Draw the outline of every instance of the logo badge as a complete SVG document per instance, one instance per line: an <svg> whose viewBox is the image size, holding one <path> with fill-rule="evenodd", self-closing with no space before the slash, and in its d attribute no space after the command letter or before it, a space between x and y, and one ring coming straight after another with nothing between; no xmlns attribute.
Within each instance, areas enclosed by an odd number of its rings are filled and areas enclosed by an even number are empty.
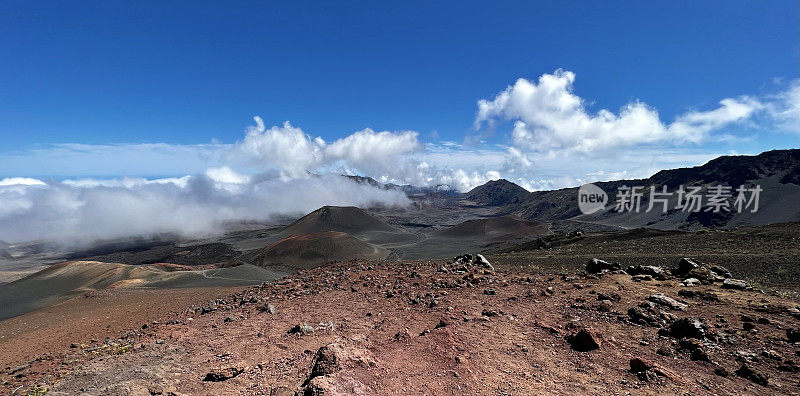
<svg viewBox="0 0 800 396"><path fill-rule="evenodd" d="M592 183L581 185L578 191L578 204L580 211L584 214L592 214L604 209L608 201L608 197L605 191Z"/></svg>

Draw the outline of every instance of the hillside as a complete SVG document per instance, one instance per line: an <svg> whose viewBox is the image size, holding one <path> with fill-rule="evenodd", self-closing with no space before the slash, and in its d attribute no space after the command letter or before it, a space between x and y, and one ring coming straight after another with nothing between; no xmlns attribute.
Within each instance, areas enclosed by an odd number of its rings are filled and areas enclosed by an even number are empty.
<svg viewBox="0 0 800 396"><path fill-rule="evenodd" d="M394 232L397 230L376 217L357 207L348 207L324 206L295 221L283 230L281 234L287 236L295 234L310 234L328 231L335 231L351 233L363 233L379 231Z"/></svg>
<svg viewBox="0 0 800 396"><path fill-rule="evenodd" d="M502 216L482 219L469 220L438 232L439 236L454 238L472 238L479 237L494 241L520 238L547 234L548 230L548 225L542 222L525 220L516 216Z"/></svg>
<svg viewBox="0 0 800 396"><path fill-rule="evenodd" d="M516 184L503 179L497 180L490 181L480 186L474 188L463 195L463 198L478 205L489 206L498 206L518 204L524 202L531 193Z"/></svg>
<svg viewBox="0 0 800 396"><path fill-rule="evenodd" d="M800 200L800 187L794 174L800 163L800 149L768 151L754 156L722 156L698 167L663 170L648 178L594 183L609 195L609 206L613 207L617 190L621 186L667 186L669 191L674 191L681 185L691 185L704 186L722 184L737 187L742 184L759 184L764 189L760 197L759 213L732 214L726 218L707 219L707 214L692 214L688 212L674 211L663 214L657 210L650 213L611 213L607 211L589 216L582 215L578 207L577 187L550 191L532 192L525 201L502 206L500 214L514 214L526 219L557 220L574 218L578 220L627 227L640 227L644 226L667 229L692 229L704 226L720 227L742 225L755 225L800 220L800 207L794 203ZM668 207L673 208L677 202L674 196ZM642 201L646 208L649 199L645 196Z"/></svg>
<svg viewBox="0 0 800 396"><path fill-rule="evenodd" d="M261 266L283 265L298 268L307 268L328 262L356 259L385 259L390 251L363 241L347 233L332 231L325 231L320 233L304 234L296 234L281 240L257 252L245 260Z"/></svg>

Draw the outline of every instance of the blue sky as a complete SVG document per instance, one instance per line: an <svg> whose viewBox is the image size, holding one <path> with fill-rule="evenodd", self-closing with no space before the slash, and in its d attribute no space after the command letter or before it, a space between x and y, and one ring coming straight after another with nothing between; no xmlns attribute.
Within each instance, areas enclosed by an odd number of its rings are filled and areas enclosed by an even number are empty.
<svg viewBox="0 0 800 396"><path fill-rule="evenodd" d="M308 135L330 142L367 128L377 131L417 131L419 144L432 146L412 153L415 158L442 169L464 168L484 157L488 165L476 169L481 176L494 169L504 177L534 180L568 177L572 184L593 172L641 174L663 167L696 164L721 153L753 153L773 148L798 147L797 133L771 133L775 123L754 123L749 116L729 122L698 142L645 140L626 145L670 153L677 157L608 165L620 152L609 148L591 153L602 165L573 172L558 166L561 152L542 153L541 147L516 143L513 136L515 116L499 113L476 129L477 101L493 98L520 77L532 81L561 69L576 75L570 91L583 100L587 114L606 109L617 114L623 106L640 101L654 109L665 125L690 111L713 111L722 99L747 95L760 100L787 91L798 77L800 11L796 1L562 2L406 2L399 4L308 2L97 2L5 1L0 6L0 146L0 177L178 176L228 164L243 172L256 172L262 167L218 159L244 138L245 130L258 115L268 127L288 121ZM534 165L525 171L510 172L504 156L508 146L526 147ZM174 150L212 150L214 154L179 157ZM324 166L349 167L346 159ZM165 144L161 153L146 144ZM200 144L219 145L217 149L194 147ZM108 152L108 144L125 146Z"/></svg>

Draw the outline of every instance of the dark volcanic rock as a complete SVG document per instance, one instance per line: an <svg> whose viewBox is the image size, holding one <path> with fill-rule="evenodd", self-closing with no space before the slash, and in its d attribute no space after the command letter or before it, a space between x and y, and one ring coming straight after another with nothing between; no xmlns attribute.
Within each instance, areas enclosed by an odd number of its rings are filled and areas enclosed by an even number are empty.
<svg viewBox="0 0 800 396"><path fill-rule="evenodd" d="M766 374L755 371L746 364L742 364L742 365L736 372L737 375L741 377L763 386L767 386L768 382L768 377Z"/></svg>
<svg viewBox="0 0 800 396"><path fill-rule="evenodd" d="M652 365L639 358L635 358L630 360L630 372L634 373L638 373L644 371L652 369Z"/></svg>
<svg viewBox="0 0 800 396"><path fill-rule="evenodd" d="M731 272L725 267L718 265L711 265L713 266L709 266L709 268L712 272L721 277L726 278L731 278L732 276Z"/></svg>
<svg viewBox="0 0 800 396"><path fill-rule="evenodd" d="M586 271L592 274L596 274L601 272L605 270L609 271L621 269L621 265L618 263L610 263L606 261L595 258L591 258L586 265Z"/></svg>
<svg viewBox="0 0 800 396"><path fill-rule="evenodd" d="M706 336L706 331L705 326L701 319L692 317L687 317L674 322L670 326L666 331L666 334L672 337L680 339L683 338L689 338L704 339Z"/></svg>
<svg viewBox="0 0 800 396"><path fill-rule="evenodd" d="M689 273L692 270L701 266L693 260L689 258L683 258L678 262L678 267L673 269L672 271L674 275L683 277Z"/></svg>
<svg viewBox="0 0 800 396"><path fill-rule="evenodd" d="M311 326L306 324L297 324L287 331L288 334L293 334L308 335L313 333L315 329Z"/></svg>
<svg viewBox="0 0 800 396"><path fill-rule="evenodd" d="M795 343L800 342L800 329L787 329L786 331L786 335L789 342Z"/></svg>
<svg viewBox="0 0 800 396"><path fill-rule="evenodd" d="M573 350L584 352L591 351L600 348L600 344L599 335L595 333L592 329L587 328L583 328L574 333L567 336L566 339Z"/></svg>
<svg viewBox="0 0 800 396"><path fill-rule="evenodd" d="M233 378L241 374L245 370L238 368L232 367L230 368L221 369L217 370L213 370L207 373L203 379L203 381L210 382L218 382L225 381L229 379Z"/></svg>

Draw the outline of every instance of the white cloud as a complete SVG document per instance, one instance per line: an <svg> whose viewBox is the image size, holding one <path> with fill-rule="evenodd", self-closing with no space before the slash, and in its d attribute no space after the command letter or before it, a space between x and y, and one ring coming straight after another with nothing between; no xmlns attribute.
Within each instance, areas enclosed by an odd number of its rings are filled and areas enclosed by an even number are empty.
<svg viewBox="0 0 800 396"><path fill-rule="evenodd" d="M775 122L776 130L780 132L800 133L800 79L796 79L790 83L788 89L777 94L768 96L767 107L768 116Z"/></svg>
<svg viewBox="0 0 800 396"><path fill-rule="evenodd" d="M708 111L693 111L680 116L671 125L662 122L656 109L638 101L627 104L617 113L604 109L592 114L586 109L585 100L573 93L575 73L559 70L552 74L543 74L536 83L522 78L501 92L492 100L480 100L475 122L476 126L501 120L515 120L512 136L513 143L519 150L537 152L592 152L644 144L698 142L705 140L709 134L730 124L747 119L755 112L765 107L757 100L746 96L721 100L718 108Z"/></svg>
<svg viewBox="0 0 800 396"><path fill-rule="evenodd" d="M0 181L0 186L21 185L46 185L43 181L37 179L21 177L11 177L9 178L5 178Z"/></svg>
<svg viewBox="0 0 800 396"><path fill-rule="evenodd" d="M227 184L247 184L250 180L250 176L244 175L237 173L230 168L226 166L225 167L215 168L209 168L204 174L214 181L218 183Z"/></svg>
<svg viewBox="0 0 800 396"><path fill-rule="evenodd" d="M418 140L418 133L411 131L393 133L388 131L376 132L368 128L335 141L325 148L325 156L330 160L342 160L348 165L367 173L378 174L392 174L398 166L398 157L420 150L423 146Z"/></svg>
<svg viewBox="0 0 800 396"><path fill-rule="evenodd" d="M325 143L320 137L313 138L298 128L292 126L287 120L282 127L274 126L269 129L265 127L263 120L259 117L254 117L257 125L248 127L244 140L235 146L234 155L243 154L255 162L265 167L276 167L282 170L290 177L302 177L309 171L321 166L325 159L324 153Z"/></svg>

